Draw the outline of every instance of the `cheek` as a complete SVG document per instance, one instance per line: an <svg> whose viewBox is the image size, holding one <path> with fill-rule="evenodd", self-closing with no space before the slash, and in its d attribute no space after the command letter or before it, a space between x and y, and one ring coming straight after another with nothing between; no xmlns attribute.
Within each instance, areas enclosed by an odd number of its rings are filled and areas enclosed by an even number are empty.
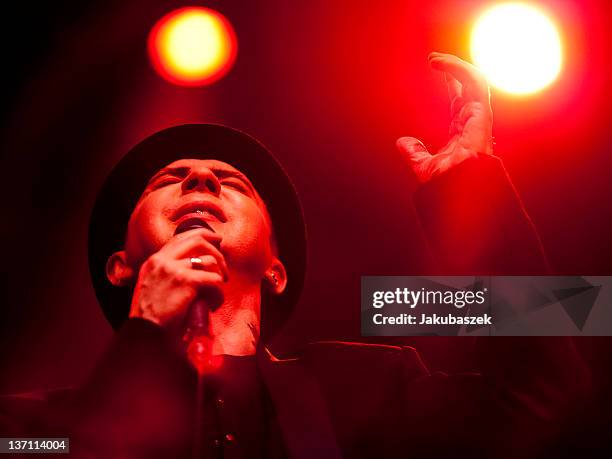
<svg viewBox="0 0 612 459"><path fill-rule="evenodd" d="M172 236L172 229L167 219L163 217L161 210L155 201L148 199L137 206L130 219L126 241L126 251L129 259L137 264L141 263L148 257L159 250Z"/></svg>
<svg viewBox="0 0 612 459"><path fill-rule="evenodd" d="M253 206L246 206L236 209L232 214L231 223L224 231L222 244L229 259L228 261L236 267L250 270L259 277L267 268L271 260L272 254L270 243L270 230L265 219L257 207Z"/></svg>

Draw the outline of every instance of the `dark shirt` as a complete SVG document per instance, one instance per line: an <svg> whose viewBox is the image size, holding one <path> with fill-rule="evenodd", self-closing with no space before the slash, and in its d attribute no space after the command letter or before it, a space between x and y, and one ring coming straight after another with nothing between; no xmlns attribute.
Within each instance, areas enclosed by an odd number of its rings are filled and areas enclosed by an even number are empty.
<svg viewBox="0 0 612 459"><path fill-rule="evenodd" d="M201 434L204 457L217 458L279 458L286 457L275 411L266 387L262 380L255 356L229 356L225 355L219 371L203 378L199 386L202 390L203 398L202 429ZM194 426L195 443L198 437L197 421Z"/></svg>

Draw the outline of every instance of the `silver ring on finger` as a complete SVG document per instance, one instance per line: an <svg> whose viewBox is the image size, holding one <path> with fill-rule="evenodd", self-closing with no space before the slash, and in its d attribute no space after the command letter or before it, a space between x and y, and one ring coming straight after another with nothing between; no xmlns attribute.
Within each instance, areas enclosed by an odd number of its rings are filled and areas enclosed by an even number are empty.
<svg viewBox="0 0 612 459"><path fill-rule="evenodd" d="M193 257L189 259L191 260L190 261L192 269L200 270L205 269L204 263L202 259L198 257Z"/></svg>

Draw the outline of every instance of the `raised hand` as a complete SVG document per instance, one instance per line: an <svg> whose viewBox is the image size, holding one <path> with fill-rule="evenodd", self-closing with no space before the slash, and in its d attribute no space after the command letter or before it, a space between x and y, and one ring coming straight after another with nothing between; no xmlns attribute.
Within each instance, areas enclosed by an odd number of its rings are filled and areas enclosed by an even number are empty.
<svg viewBox="0 0 612 459"><path fill-rule="evenodd" d="M471 64L453 55L434 52L429 55L429 62L432 68L445 73L451 106L452 118L449 131L450 138L448 142L438 153L433 155L429 153L421 141L413 137L403 137L397 140L396 145L407 161L418 182L423 183L435 176L448 170L465 160L481 154L492 154L492 112L490 104L490 95L487 81L480 71Z"/></svg>

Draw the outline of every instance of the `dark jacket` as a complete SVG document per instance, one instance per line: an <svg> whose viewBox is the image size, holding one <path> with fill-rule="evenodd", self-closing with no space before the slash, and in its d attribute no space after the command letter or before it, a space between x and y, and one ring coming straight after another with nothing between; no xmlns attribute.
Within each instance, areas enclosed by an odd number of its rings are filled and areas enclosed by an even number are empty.
<svg viewBox="0 0 612 459"><path fill-rule="evenodd" d="M356 343L324 342L309 344L296 358L278 359L261 346L256 357L226 357L219 373L200 381L157 326L139 319L128 320L87 384L78 389L4 398L3 436L70 436L73 457L177 458L192 457L194 446L206 457L241 458L334 458L455 457L467 454L476 457L538 457L557 450L589 388L588 372L568 338L445 338L450 346L470 346L480 372L448 375L429 371L414 348ZM423 185L414 198L431 249L443 274L548 274L548 268L537 236L498 158L479 156Z"/></svg>

